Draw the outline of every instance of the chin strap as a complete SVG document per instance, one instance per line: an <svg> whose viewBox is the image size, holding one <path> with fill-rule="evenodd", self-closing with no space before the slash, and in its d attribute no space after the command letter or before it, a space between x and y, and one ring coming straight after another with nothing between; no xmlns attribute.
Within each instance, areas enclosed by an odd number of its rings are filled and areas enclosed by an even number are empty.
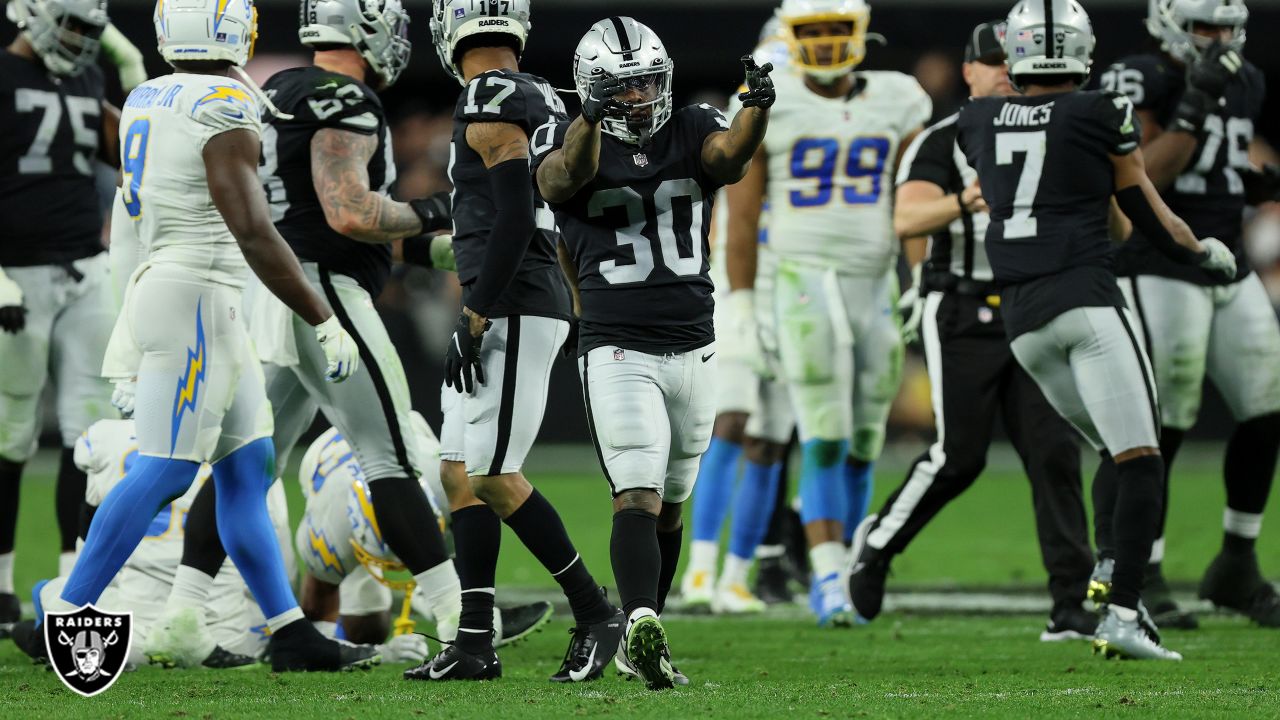
<svg viewBox="0 0 1280 720"><path fill-rule="evenodd" d="M276 107L265 93L247 73L240 65L233 65L232 68L272 115L283 120L291 120L295 118L292 114L284 113Z"/></svg>

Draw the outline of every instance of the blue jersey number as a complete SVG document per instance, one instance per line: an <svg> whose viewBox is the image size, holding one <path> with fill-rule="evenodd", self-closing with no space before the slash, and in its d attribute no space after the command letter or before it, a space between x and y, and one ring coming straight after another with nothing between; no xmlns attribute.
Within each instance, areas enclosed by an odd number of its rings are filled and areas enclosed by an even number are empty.
<svg viewBox="0 0 1280 720"><path fill-rule="evenodd" d="M150 118L139 118L130 125L126 134L122 160L123 185L125 206L131 218L136 219L142 215L142 202L139 194L143 181L150 128Z"/></svg>
<svg viewBox="0 0 1280 720"><path fill-rule="evenodd" d="M834 194L834 181L840 154L840 144L835 138L803 138L794 144L790 164L792 178L815 180L816 184L811 190L792 190L789 195L792 206L801 208L825 206L831 202ZM890 147L889 139L884 137L859 137L851 141L844 155L844 172L854 183L841 189L844 202L852 205L877 203L881 193L881 181Z"/></svg>

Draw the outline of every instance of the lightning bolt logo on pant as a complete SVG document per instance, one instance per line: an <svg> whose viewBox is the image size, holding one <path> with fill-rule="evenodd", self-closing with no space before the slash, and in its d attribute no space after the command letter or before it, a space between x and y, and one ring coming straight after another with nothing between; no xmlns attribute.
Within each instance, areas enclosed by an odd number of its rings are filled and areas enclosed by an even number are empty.
<svg viewBox="0 0 1280 720"><path fill-rule="evenodd" d="M176 442L186 411L189 410L194 414L198 400L200 385L204 379L207 364L206 347L202 316L202 298L198 301L196 315L196 340L194 348L188 348L186 368L177 383L172 420L171 445L171 456L176 446Z"/></svg>

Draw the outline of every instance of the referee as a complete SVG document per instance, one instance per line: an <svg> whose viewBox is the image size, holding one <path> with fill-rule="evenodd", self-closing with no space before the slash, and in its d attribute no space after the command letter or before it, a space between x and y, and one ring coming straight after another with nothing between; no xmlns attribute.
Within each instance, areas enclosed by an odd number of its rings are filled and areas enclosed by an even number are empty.
<svg viewBox="0 0 1280 720"><path fill-rule="evenodd" d="M984 467L996 417L1000 416L1030 478L1039 539L1054 606L1042 641L1092 637L1098 618L1082 608L1092 564L1081 485L1079 452L1075 432L1049 405L1031 378L1018 366L1010 350L1000 314L999 297L982 242L989 218L974 171L956 146L956 114L924 130L906 150L897 178L895 230L903 240L909 262L918 263L924 247L920 237L931 234L928 261L915 269L919 294L907 329L912 335L919 324L931 383L937 438L934 444L914 462L904 483L892 494L878 515L869 515L858 530L849 591L858 615L869 620L880 612L890 563L943 507L972 484ZM973 97L1013 94L995 21L976 26L966 45L963 75Z"/></svg>

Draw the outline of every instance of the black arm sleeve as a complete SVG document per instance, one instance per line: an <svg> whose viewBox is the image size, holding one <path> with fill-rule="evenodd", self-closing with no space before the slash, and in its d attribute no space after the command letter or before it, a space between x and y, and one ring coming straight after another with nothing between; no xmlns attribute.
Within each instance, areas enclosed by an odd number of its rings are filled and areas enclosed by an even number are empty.
<svg viewBox="0 0 1280 720"><path fill-rule="evenodd" d="M1197 266L1204 258L1204 253L1198 253L1178 244L1160 221L1138 185L1133 185L1117 192L1115 196L1120 208L1152 245L1163 254L1180 263Z"/></svg>
<svg viewBox="0 0 1280 720"><path fill-rule="evenodd" d="M471 310L481 315L487 315L489 310L500 298L516 275L536 229L533 186L530 177L528 160L523 157L503 162L490 168L488 174L496 215L485 246L485 259L466 303Z"/></svg>

